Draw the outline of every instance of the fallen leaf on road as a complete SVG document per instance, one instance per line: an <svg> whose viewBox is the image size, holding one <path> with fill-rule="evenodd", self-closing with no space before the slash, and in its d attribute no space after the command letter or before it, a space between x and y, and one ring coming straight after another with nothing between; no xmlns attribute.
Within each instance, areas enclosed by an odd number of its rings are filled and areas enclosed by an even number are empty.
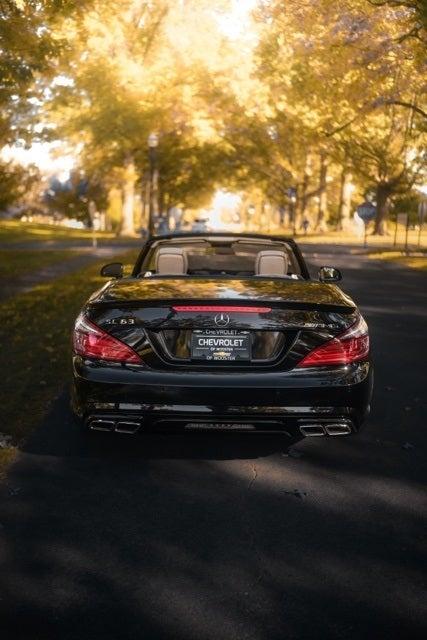
<svg viewBox="0 0 427 640"><path fill-rule="evenodd" d="M402 448L406 450L410 450L416 448L411 443L407 442L405 442L402 446Z"/></svg>
<svg viewBox="0 0 427 640"><path fill-rule="evenodd" d="M288 455L293 458L299 458L303 457L303 453L294 448L290 448L288 451Z"/></svg>
<svg viewBox="0 0 427 640"><path fill-rule="evenodd" d="M304 499L307 495L307 493L306 492L296 489L292 491L284 491L285 494L300 498L300 499Z"/></svg>

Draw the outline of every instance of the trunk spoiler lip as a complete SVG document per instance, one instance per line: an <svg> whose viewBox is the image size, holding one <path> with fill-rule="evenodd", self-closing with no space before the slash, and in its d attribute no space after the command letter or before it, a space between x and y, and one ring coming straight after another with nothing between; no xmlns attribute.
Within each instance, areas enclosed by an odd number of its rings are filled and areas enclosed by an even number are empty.
<svg viewBox="0 0 427 640"><path fill-rule="evenodd" d="M205 300L180 300L178 305L176 299L160 299L137 298L130 300L95 300L89 301L87 306L91 308L131 308L137 305L143 308L148 308L152 307L159 308L163 307L168 308L170 312L175 307L226 307L231 308L254 306L255 301L247 300L236 300L228 301L224 300L222 305L218 305L218 300L211 301ZM257 307L266 304L262 308L262 313L269 312L276 310L291 310L331 312L347 314L351 314L355 312L357 307L354 303L342 304L338 304L309 302L271 300L264 300L256 301Z"/></svg>

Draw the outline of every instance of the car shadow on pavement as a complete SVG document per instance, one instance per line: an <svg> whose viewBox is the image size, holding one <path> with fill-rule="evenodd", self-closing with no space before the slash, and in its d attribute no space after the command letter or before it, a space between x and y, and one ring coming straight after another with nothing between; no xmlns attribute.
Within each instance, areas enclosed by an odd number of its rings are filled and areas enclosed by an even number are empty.
<svg viewBox="0 0 427 640"><path fill-rule="evenodd" d="M203 460L242 459L256 458L286 451L299 441L301 437L292 438L284 434L277 435L242 433L208 433L204 432L158 433L140 433L135 435L91 432L83 428L69 410L69 395L65 391L54 403L50 412L42 424L24 445L23 451L30 454L63 457L77 457L81 458L96 457L109 458L110 462L131 459L199 459Z"/></svg>

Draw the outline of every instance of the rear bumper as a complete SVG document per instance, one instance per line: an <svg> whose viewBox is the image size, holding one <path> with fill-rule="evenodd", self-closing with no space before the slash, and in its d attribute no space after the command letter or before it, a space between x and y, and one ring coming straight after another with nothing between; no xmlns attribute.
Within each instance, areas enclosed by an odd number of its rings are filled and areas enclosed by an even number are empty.
<svg viewBox="0 0 427 640"><path fill-rule="evenodd" d="M217 429L234 431L299 433L302 425L323 425L324 434L326 424L348 423L352 432L358 431L369 410L372 393L373 371L370 363L360 363L343 367L296 370L289 372L184 372L154 371L137 367L100 365L75 357L73 363L73 379L72 400L74 411L89 424L98 419L108 421L112 430L126 431L117 423L124 422L137 424L139 431L154 430L178 431L193 428L204 430Z"/></svg>

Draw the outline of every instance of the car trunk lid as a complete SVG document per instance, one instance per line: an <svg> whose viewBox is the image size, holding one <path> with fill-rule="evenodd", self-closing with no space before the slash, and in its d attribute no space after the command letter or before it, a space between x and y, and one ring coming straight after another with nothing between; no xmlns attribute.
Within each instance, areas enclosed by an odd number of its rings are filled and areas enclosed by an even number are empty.
<svg viewBox="0 0 427 640"><path fill-rule="evenodd" d="M158 277L121 279L110 282L90 299L90 304L96 305L101 304L105 305L146 303L167 302L177 304L181 301L191 301L194 305L198 300L204 303L239 302L251 301L258 304L273 302L284 308L313 309L329 311L350 312L355 308L354 302L335 285L313 281L278 278L251 277L238 279L232 278L190 278L184 277Z"/></svg>
<svg viewBox="0 0 427 640"><path fill-rule="evenodd" d="M311 345L310 336L322 341L342 331L354 321L355 304L335 286L311 281L257 278L232 279L228 278L157 278L125 279L110 283L90 299L88 309L89 319L136 350L150 365L224 366L223 360L227 360L227 366L280 366L292 363L292 350L296 358Z"/></svg>

